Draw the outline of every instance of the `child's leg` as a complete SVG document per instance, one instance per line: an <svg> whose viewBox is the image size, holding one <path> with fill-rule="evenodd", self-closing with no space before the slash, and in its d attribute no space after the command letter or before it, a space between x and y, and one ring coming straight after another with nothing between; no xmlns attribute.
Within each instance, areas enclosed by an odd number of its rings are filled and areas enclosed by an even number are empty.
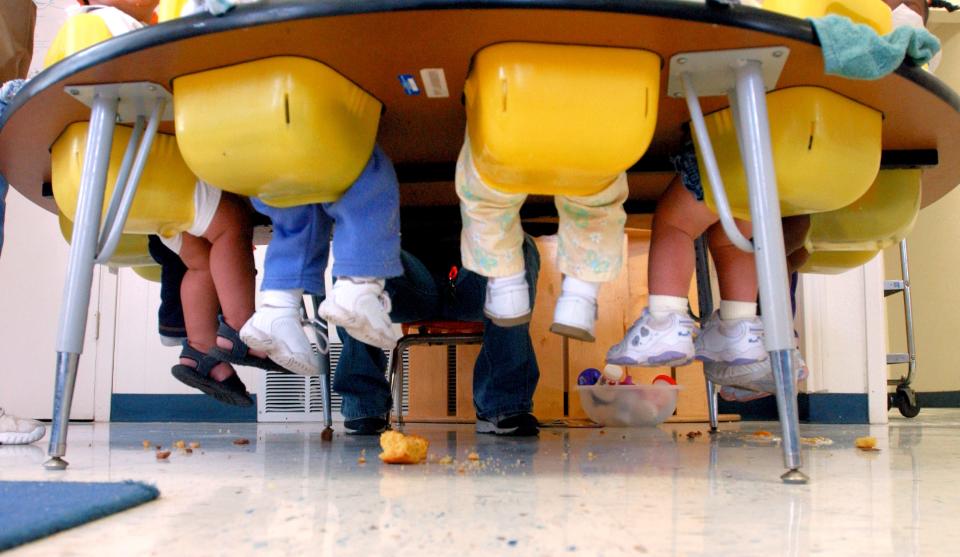
<svg viewBox="0 0 960 557"><path fill-rule="evenodd" d="M457 164L455 181L460 204L463 227L461 237L461 255L464 268L487 278L484 314L500 327L510 327L530 322L531 310L528 288L525 277L523 246L524 237L519 216L520 208L526 198L526 194L513 194L497 190L486 184L477 172L470 155L470 145L467 140L462 148Z"/></svg>
<svg viewBox="0 0 960 557"><path fill-rule="evenodd" d="M651 296L669 296L687 299L695 264L694 241L716 222L718 218L702 201L698 201L690 191L686 188L678 177L674 179L658 201L653 221L648 270L648 285ZM687 311L685 302L682 311Z"/></svg>
<svg viewBox="0 0 960 557"><path fill-rule="evenodd" d="M385 279L400 276L403 272L400 256L399 186L392 164L380 146L376 146L362 173L340 199L322 206L335 223L333 275L336 281L331 292L319 307L320 315L333 325L342 326L354 339L387 350L395 346L397 339L389 314L391 309L390 298L384 290Z"/></svg>
<svg viewBox="0 0 960 557"><path fill-rule="evenodd" d="M189 346L201 353L206 354L213 348L217 340L217 318L220 308L215 285L210 269L210 244L207 240L187 234L182 234L182 243L179 250L179 254L187 269L181 285L181 296ZM212 379L221 382L235 373L232 366L225 362L220 362L210 372ZM198 363L191 359L181 357L180 364L195 368Z"/></svg>
<svg viewBox="0 0 960 557"><path fill-rule="evenodd" d="M755 303L757 298L757 280L753 254L744 251L736 247L729 239L719 223L710 228L708 235L710 250L717 271L721 300ZM751 223L736 219L737 228L748 238L752 235Z"/></svg>
<svg viewBox="0 0 960 557"><path fill-rule="evenodd" d="M319 373L319 365L307 337L302 328L300 308L304 291L319 295L324 293L324 272L327 264L332 223L319 204L280 208L269 206L253 199L254 208L272 219L273 234L266 252L259 308L240 331L240 338L252 348L265 351L270 358L289 370L302 375L315 375Z"/></svg>
<svg viewBox="0 0 960 557"><path fill-rule="evenodd" d="M763 324L757 316L757 283L754 257L752 253L745 252L733 245L718 222L708 232L710 249L717 273L721 297L718 311L706 324L696 342L697 359L706 362L721 362L735 366L747 365L766 359L767 355L763 343ZM753 232L749 222L737 220L736 224L741 232L749 238Z"/></svg>
<svg viewBox="0 0 960 557"><path fill-rule="evenodd" d="M688 186L677 176L658 201L654 217L648 268L649 306L631 327L623 340L608 351L607 361L614 364L643 366L684 365L691 361L695 353L693 339L694 324L687 314L687 296L695 266L694 241L718 219L702 201L702 190L696 173ZM695 171L697 163L693 157L690 163Z"/></svg>
<svg viewBox="0 0 960 557"><path fill-rule="evenodd" d="M209 243L209 264L210 274L216 290L224 320L233 330L238 330L254 312L255 269L252 252L252 226L247 204L236 195L223 193L213 218L203 236ZM217 340L221 347L230 348L232 344L222 337Z"/></svg>
<svg viewBox="0 0 960 557"><path fill-rule="evenodd" d="M624 229L626 218L623 204L629 194L626 173L621 173L607 188L595 194L587 196L555 196L559 219L558 244L557 256L559 269L564 275L561 294L557 301L551 332L590 342L594 342L594 328L597 311L597 296L600 284L614 279L620 271L623 261Z"/></svg>

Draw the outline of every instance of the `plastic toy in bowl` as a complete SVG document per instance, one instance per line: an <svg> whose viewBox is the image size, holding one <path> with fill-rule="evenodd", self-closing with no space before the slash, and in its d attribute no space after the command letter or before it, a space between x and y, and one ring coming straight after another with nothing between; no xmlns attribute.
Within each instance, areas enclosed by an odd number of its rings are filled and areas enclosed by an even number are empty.
<svg viewBox="0 0 960 557"><path fill-rule="evenodd" d="M598 383L602 376L600 371L595 368L586 368L578 375L578 385L594 385Z"/></svg>
<svg viewBox="0 0 960 557"><path fill-rule="evenodd" d="M600 425L610 427L625 427L652 426L661 423L674 413L676 406L678 392L682 387L663 381L656 381L653 385L608 384L582 385L577 386L582 405L589 418Z"/></svg>

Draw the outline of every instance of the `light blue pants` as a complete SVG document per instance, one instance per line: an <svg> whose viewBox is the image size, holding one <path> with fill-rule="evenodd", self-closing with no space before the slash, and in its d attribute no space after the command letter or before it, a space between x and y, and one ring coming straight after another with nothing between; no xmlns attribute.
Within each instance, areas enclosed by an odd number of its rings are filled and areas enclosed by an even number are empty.
<svg viewBox="0 0 960 557"><path fill-rule="evenodd" d="M256 199L252 199L255 209L270 218L273 224L273 235L267 249L262 290L281 290L302 289L309 294L324 295L324 272L327 265L332 229L336 226L333 247L334 258L333 273L335 277L351 276L388 278L404 274L400 256L400 231L398 182L391 161L377 145L370 159L359 177L338 201L333 202L282 208L270 207Z"/></svg>

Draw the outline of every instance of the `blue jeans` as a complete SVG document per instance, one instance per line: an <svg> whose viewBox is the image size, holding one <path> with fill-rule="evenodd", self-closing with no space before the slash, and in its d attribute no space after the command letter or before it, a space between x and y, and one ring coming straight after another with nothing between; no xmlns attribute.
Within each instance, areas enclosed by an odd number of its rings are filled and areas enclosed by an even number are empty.
<svg viewBox="0 0 960 557"><path fill-rule="evenodd" d="M482 347L474 368L473 387L474 404L478 417L492 419L502 416L532 412L532 399L539 377L539 370L527 324L506 328L494 325L483 314L487 278L461 268L451 290L447 276L434 275L413 255L404 251L401 255L404 271L403 276L387 280L386 287L392 302L391 318L393 322L406 322L429 319L483 321L485 326ZM391 404L391 394L385 376L387 358L382 350L362 343L349 336L343 328L337 328L343 347L334 378L334 388L343 398L341 413L347 419L385 415ZM523 250L531 303L534 299L540 263L538 252L532 238L526 236Z"/></svg>
<svg viewBox="0 0 960 557"><path fill-rule="evenodd" d="M5 178L0 174L0 253L2 253L3 242L4 238L4 230L5 210L6 204L5 200L8 188L8 184Z"/></svg>
<svg viewBox="0 0 960 557"><path fill-rule="evenodd" d="M334 259L333 276L397 277L404 271L400 261L399 204L398 182L392 163L377 145L362 174L336 202L280 208L272 207L252 198L255 209L273 220L273 234L267 249L262 290L281 290L302 289L311 294L324 295L324 274L327 264L332 228L337 225L333 245Z"/></svg>

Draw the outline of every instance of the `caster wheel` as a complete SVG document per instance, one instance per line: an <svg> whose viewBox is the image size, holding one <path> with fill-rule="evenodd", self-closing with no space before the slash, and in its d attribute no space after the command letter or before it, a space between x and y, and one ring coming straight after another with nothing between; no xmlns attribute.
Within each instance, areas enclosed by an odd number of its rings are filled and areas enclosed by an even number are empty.
<svg viewBox="0 0 960 557"><path fill-rule="evenodd" d="M897 408L903 417L910 418L914 418L920 413L920 407L916 398L916 395L912 389L908 388L898 388L895 394Z"/></svg>

